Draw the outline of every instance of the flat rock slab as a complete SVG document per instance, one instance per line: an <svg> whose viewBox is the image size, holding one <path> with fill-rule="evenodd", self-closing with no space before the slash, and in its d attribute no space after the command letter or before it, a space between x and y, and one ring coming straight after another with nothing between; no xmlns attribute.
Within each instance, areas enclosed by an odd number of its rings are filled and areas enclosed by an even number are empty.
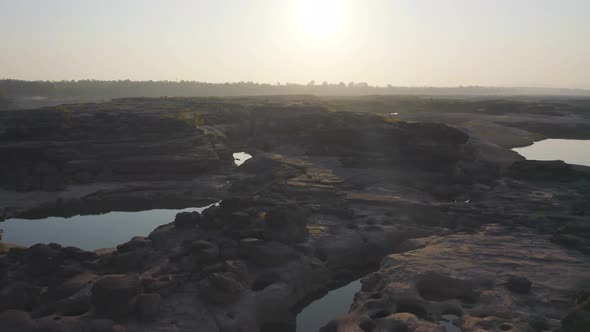
<svg viewBox="0 0 590 332"><path fill-rule="evenodd" d="M340 325L339 331L353 331L361 323L366 324L368 317L379 327L386 328L394 321L402 321L410 330L443 331L438 323L446 315L451 314L459 317L454 323L465 331L528 331L540 326L547 327L550 331L560 326L562 320L574 305L576 296L582 291L590 288L590 261L586 256L559 246L538 235L525 231L507 230L497 225L489 225L477 234L460 234L437 238L421 249L387 256L383 261L379 271L363 279L362 291L357 295L350 316L333 321L331 326ZM513 288L515 280L521 285L531 285L530 289L526 287Z"/></svg>

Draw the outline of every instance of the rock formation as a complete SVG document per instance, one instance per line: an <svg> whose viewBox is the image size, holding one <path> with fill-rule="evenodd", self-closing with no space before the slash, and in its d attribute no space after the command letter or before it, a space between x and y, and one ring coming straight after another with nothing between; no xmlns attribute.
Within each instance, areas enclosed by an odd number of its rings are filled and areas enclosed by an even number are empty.
<svg viewBox="0 0 590 332"><path fill-rule="evenodd" d="M101 104L68 105L29 111L8 111L0 113L0 153L8 158L0 166L0 218L28 217L167 207L187 207L203 201L223 201L201 213L180 213L146 236L138 236L111 249L92 252L53 243L9 248L0 254L0 325L2 331L224 331L294 331L297 311L331 289L367 274L347 316L327 318L323 331L443 331L445 324L453 324L465 331L586 331L588 326L588 290L590 239L587 170L558 162L541 163L521 160L505 147L534 135L521 129L502 140L483 131L503 125L486 125L497 114L484 113L475 125L457 124L458 113L438 115L438 123L403 121L371 112L361 113L329 109L329 101L281 102L277 99L234 99L123 99ZM232 166L232 151L247 151L254 156L240 167ZM425 114L415 113L406 120L424 120Z"/></svg>

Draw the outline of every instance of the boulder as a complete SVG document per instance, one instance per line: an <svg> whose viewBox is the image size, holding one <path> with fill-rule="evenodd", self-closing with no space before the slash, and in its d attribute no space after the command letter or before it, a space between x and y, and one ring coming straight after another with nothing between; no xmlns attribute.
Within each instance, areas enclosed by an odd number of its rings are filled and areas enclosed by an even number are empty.
<svg viewBox="0 0 590 332"><path fill-rule="evenodd" d="M136 250L122 253L116 252L101 259L101 265L108 273L128 273L137 272L148 265L153 251L141 248Z"/></svg>
<svg viewBox="0 0 590 332"><path fill-rule="evenodd" d="M201 215L197 212L181 212L176 215L174 222L175 227L180 228L186 228L193 227L198 225L201 219Z"/></svg>
<svg viewBox="0 0 590 332"><path fill-rule="evenodd" d="M588 299L580 303L565 316L562 320L562 326L564 332L583 332L590 331L590 300Z"/></svg>
<svg viewBox="0 0 590 332"><path fill-rule="evenodd" d="M53 289L50 289L50 293L53 299L61 299L66 298L74 294L90 284L98 276L92 273L86 272L77 275L64 282L58 286Z"/></svg>
<svg viewBox="0 0 590 332"><path fill-rule="evenodd" d="M141 293L141 284L140 280L137 276L129 275L109 275L97 281L92 288L92 295L91 299L97 315L115 319L123 318L133 312L134 306L134 298Z"/></svg>
<svg viewBox="0 0 590 332"><path fill-rule="evenodd" d="M131 238L131 240L127 242L117 246L117 250L121 253L124 253L132 251L141 248L148 248L151 246L152 242L149 238L145 237L138 236Z"/></svg>
<svg viewBox="0 0 590 332"><path fill-rule="evenodd" d="M173 245L175 241L174 232L176 231L175 226L171 225L165 225L158 227L149 234L148 237L152 242L153 246L158 249L165 248Z"/></svg>
<svg viewBox="0 0 590 332"><path fill-rule="evenodd" d="M15 310L8 310L0 313L0 330L3 332L33 332L37 330L37 324L33 321L28 313L23 311Z"/></svg>
<svg viewBox="0 0 590 332"><path fill-rule="evenodd" d="M87 291L82 293L74 295L70 297L60 300L55 303L55 312L60 315L65 316L76 316L81 315L87 312L91 309L91 303L90 296Z"/></svg>
<svg viewBox="0 0 590 332"><path fill-rule="evenodd" d="M190 249L191 254L194 259L195 263L200 266L209 264L213 263L218 260L219 256L219 250L218 246L212 243L207 241L198 240L190 243Z"/></svg>
<svg viewBox="0 0 590 332"><path fill-rule="evenodd" d="M200 281L199 288L201 295L207 301L218 304L225 305L232 303L238 300L244 290L244 288L240 282L236 278L233 274L225 272L220 273L212 273L207 278Z"/></svg>
<svg viewBox="0 0 590 332"><path fill-rule="evenodd" d="M282 243L278 242L247 241L250 239L245 239L240 242L240 254L249 261L259 266L268 267L280 265L296 259L299 257L299 253L294 249Z"/></svg>
<svg viewBox="0 0 590 332"><path fill-rule="evenodd" d="M69 330L65 325L63 321L57 321L53 319L56 317L47 316L49 317L45 317L38 319L36 319L37 328L36 332L70 332L70 328Z"/></svg>
<svg viewBox="0 0 590 332"><path fill-rule="evenodd" d="M5 286L0 292L0 312L4 310L12 309L19 310L23 310L30 311L33 306L37 301L37 297L38 295L30 284L23 282L18 282Z"/></svg>
<svg viewBox="0 0 590 332"><path fill-rule="evenodd" d="M142 320L153 320L158 314L160 310L160 306L162 301L162 297L156 293L145 293L139 295L136 300L136 307L137 313Z"/></svg>
<svg viewBox="0 0 590 332"><path fill-rule="evenodd" d="M225 271L232 274L236 277L236 280L240 281L244 284L248 279L248 270L247 266L244 261L237 260L233 260L231 261L227 261L223 262Z"/></svg>
<svg viewBox="0 0 590 332"><path fill-rule="evenodd" d="M307 220L309 216L309 211L297 206L286 206L279 208L269 211L264 220L264 239L281 242L287 244L293 244L305 241L308 237Z"/></svg>
<svg viewBox="0 0 590 332"><path fill-rule="evenodd" d="M87 251L81 249L76 247L69 246L62 249L62 253L63 253L65 259L71 259L79 261L87 261L94 260L98 258L98 256L95 252Z"/></svg>
<svg viewBox="0 0 590 332"><path fill-rule="evenodd" d="M528 279L524 277L514 276L509 276L509 277L506 283L506 288L512 292L522 294L526 294L530 292L532 286L532 282Z"/></svg>
<svg viewBox="0 0 590 332"><path fill-rule="evenodd" d="M274 283L256 293L257 322L262 326L287 326L295 321L296 316L291 307L291 304L289 300L292 296L292 291L288 285L283 283ZM275 329L278 331L282 331L282 329Z"/></svg>
<svg viewBox="0 0 590 332"><path fill-rule="evenodd" d="M28 272L34 275L48 275L58 270L62 264L64 259L60 248L51 245L41 244L37 244L30 247L25 254L25 260Z"/></svg>
<svg viewBox="0 0 590 332"><path fill-rule="evenodd" d="M281 281L281 276L277 273L270 271L262 273L256 277L252 283L252 290L256 291L260 291L263 290L269 286L273 284L277 283Z"/></svg>

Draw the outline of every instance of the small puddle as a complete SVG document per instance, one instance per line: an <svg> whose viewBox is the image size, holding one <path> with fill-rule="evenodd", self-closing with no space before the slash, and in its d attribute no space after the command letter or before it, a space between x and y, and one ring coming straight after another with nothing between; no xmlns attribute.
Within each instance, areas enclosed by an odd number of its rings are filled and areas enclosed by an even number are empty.
<svg viewBox="0 0 590 332"><path fill-rule="evenodd" d="M444 327L445 331L448 332L462 332L460 328L454 324L459 320L459 317L455 315L449 314L445 314L447 315L442 315L442 319L439 321L439 325Z"/></svg>
<svg viewBox="0 0 590 332"><path fill-rule="evenodd" d="M234 164L237 166L239 166L243 164L247 160L252 158L252 155L249 154L245 152L235 152L237 153L233 153L234 160Z"/></svg>
<svg viewBox="0 0 590 332"><path fill-rule="evenodd" d="M126 242L135 236L146 236L158 226L172 222L175 218L176 214L180 212L201 212L211 206L219 204L215 203L202 207L179 209L157 209L134 212L112 212L96 215L79 215L67 218L59 217L50 217L42 219L21 219L13 218L0 223L0 229L3 229L3 241L22 246L29 246L39 243L57 243L63 246L74 246L86 250L94 250L113 247Z"/></svg>
<svg viewBox="0 0 590 332"><path fill-rule="evenodd" d="M361 287L360 278L340 288L329 291L326 295L307 306L297 315L296 324L296 332L312 332L319 331L321 327L327 324L330 320L348 313L351 304L355 293L359 291Z"/></svg>

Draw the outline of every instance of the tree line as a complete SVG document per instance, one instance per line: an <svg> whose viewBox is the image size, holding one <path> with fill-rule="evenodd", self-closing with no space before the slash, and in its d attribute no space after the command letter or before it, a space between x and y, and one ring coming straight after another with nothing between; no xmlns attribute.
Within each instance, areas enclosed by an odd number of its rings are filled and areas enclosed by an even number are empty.
<svg viewBox="0 0 590 332"><path fill-rule="evenodd" d="M227 96L291 95L296 94L330 95L337 96L380 95L429 95L433 96L487 95L557 95L590 96L590 90L535 88L512 88L471 86L449 87L415 87L373 86L363 82L317 83L313 80L307 84L284 83L270 84L252 82L212 83L192 81L142 81L120 80L103 81L97 80L47 81L30 81L5 79L0 81L0 98L34 97L35 96L61 98L69 97L84 98L154 97Z"/></svg>

